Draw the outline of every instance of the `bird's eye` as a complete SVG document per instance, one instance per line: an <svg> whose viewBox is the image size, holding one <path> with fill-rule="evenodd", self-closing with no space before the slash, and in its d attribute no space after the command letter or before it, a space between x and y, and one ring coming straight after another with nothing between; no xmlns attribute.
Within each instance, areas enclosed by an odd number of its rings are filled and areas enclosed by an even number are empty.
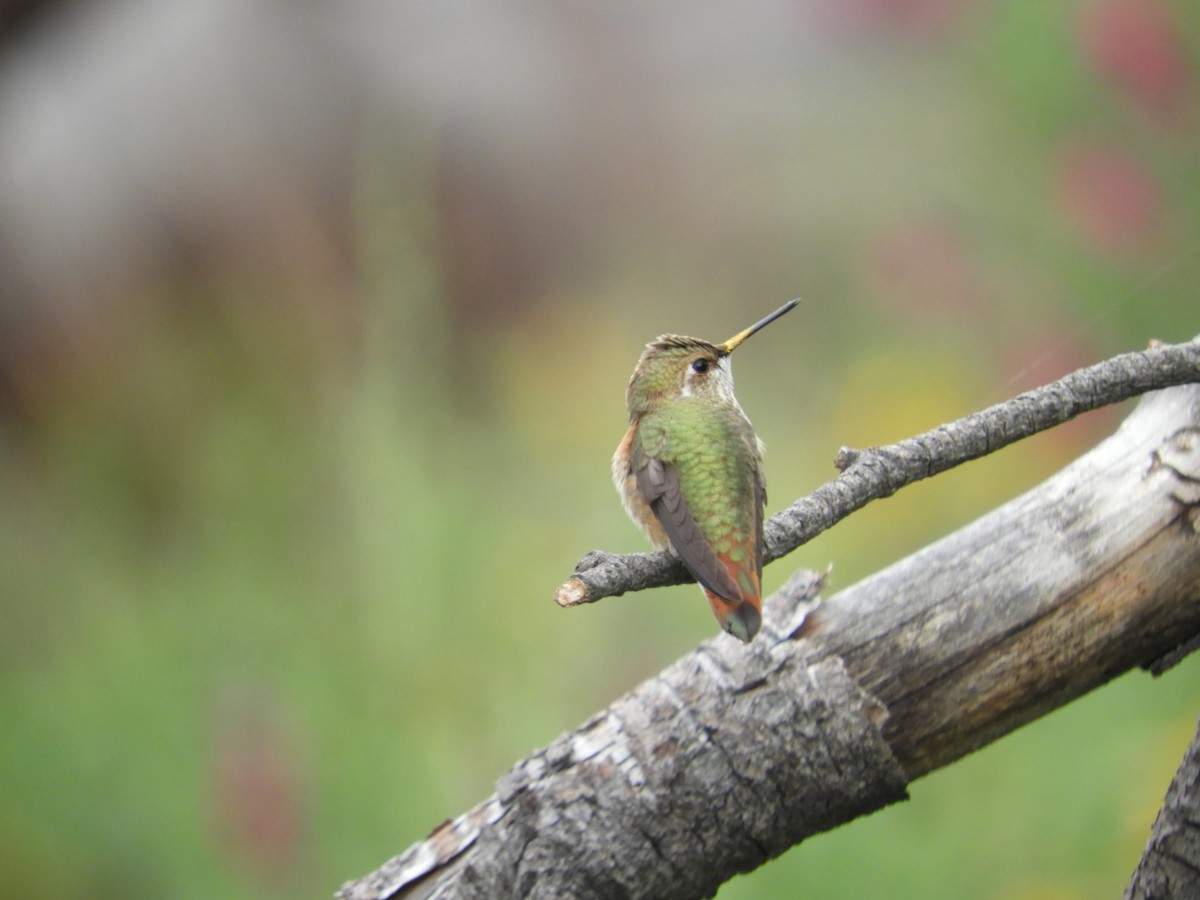
<svg viewBox="0 0 1200 900"><path fill-rule="evenodd" d="M697 373L703 373L708 371L710 363L706 358L697 358L691 365L691 369Z"/></svg>

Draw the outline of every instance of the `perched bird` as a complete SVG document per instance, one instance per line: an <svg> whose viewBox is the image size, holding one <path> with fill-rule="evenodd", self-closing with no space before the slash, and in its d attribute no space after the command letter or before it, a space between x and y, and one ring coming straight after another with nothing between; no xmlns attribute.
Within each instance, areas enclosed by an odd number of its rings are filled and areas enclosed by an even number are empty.
<svg viewBox="0 0 1200 900"><path fill-rule="evenodd" d="M697 580L722 628L745 643L753 639L761 627L761 575L763 556L763 513L767 492L762 467L762 445L734 394L730 355L746 339L796 306L794 299L770 315L721 344L678 335L662 335L644 348L625 393L630 425L612 460L612 477L628 514L657 548L673 551Z"/></svg>

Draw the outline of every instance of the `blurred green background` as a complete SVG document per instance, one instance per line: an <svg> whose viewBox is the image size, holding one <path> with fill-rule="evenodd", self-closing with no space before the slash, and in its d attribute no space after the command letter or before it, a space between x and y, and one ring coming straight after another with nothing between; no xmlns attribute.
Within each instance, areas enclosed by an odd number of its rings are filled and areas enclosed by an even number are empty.
<svg viewBox="0 0 1200 900"><path fill-rule="evenodd" d="M898 440L1115 353L1200 332L1194 286L1200 275L1200 7L1178 0L1097 0L1060 3L876 0L579 6L534 2L300 4L62 0L0 6L0 618L0 896L144 897L325 897L488 795L502 771L716 632L694 586L636 594L564 612L550 598L585 550L644 550L609 483L608 460L625 427L623 389L643 343L666 330L722 340L796 294L805 302L738 356L739 397L766 443L772 513L832 476L836 449ZM1159 680L1135 673L913 786L912 801L817 838L721 890L720 897L1087 898L1120 894L1195 723L1199 665L1192 659ZM871 506L765 572L768 591L796 567L833 568L833 589L847 586L1032 486L1112 431L1126 409L1106 410Z"/></svg>

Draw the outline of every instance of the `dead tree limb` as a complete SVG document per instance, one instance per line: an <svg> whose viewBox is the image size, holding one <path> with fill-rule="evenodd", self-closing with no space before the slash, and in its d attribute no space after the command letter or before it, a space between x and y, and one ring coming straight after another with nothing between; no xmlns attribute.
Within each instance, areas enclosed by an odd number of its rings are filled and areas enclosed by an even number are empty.
<svg viewBox="0 0 1200 900"><path fill-rule="evenodd" d="M1144 351L1127 353L1076 371L1058 380L899 443L862 450L842 449L835 464L843 473L769 519L765 527L767 563L786 555L873 500L885 498L905 486L993 452L1019 440L1064 423L1085 412L1135 397L1151 390L1200 381L1200 343L1200 338L1183 344L1153 346ZM635 590L691 582L692 577L678 560L666 552L618 554L593 551L581 558L573 575L556 590L555 599L561 606L574 606Z"/></svg>
<svg viewBox="0 0 1200 900"><path fill-rule="evenodd" d="M811 834L903 798L907 781L948 763L1136 666L1156 666L1200 640L1200 386L1150 393L1113 436L1040 486L920 552L812 607L817 576L799 572L767 603L763 636L746 647L723 635L710 640L585 723L524 760L498 781L495 795L339 893L344 900L425 897L702 897Z"/></svg>
<svg viewBox="0 0 1200 900"><path fill-rule="evenodd" d="M1192 898L1200 896L1200 729L1187 749L1183 760L1167 791L1164 803L1153 824L1150 839L1125 895L1128 900L1166 900L1170 898Z"/></svg>

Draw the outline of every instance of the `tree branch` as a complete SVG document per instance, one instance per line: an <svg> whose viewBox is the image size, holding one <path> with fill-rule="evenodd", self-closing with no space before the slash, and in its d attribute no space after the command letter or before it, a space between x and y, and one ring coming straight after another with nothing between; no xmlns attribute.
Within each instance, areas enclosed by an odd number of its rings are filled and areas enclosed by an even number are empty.
<svg viewBox="0 0 1200 900"><path fill-rule="evenodd" d="M500 778L494 795L367 876L342 888L342 900L430 897L704 897L737 872L748 871L806 836L903 798L907 780L926 774L1137 666L1155 667L1200 637L1200 386L1150 393L1112 437L1037 488L895 565L817 605L812 597L820 576L798 572L765 605L763 634L748 646L720 634Z"/></svg>
<svg viewBox="0 0 1200 900"><path fill-rule="evenodd" d="M873 500L889 496L905 486L993 452L1019 440L1064 423L1080 414L1154 390L1200 381L1200 343L1199 339L1187 343L1152 346L1144 351L1127 353L1076 371L1059 380L898 443L863 450L841 449L835 464L842 474L769 519L765 526L766 563L786 555ZM574 606L633 591L694 581L680 561L666 552L619 554L591 551L580 560L573 576L557 589L554 600L562 607Z"/></svg>
<svg viewBox="0 0 1200 900"><path fill-rule="evenodd" d="M1165 900L1169 898L1186 898L1200 896L1200 730L1188 746L1183 760L1167 791L1164 803L1152 826L1151 837L1125 894L1126 900Z"/></svg>

